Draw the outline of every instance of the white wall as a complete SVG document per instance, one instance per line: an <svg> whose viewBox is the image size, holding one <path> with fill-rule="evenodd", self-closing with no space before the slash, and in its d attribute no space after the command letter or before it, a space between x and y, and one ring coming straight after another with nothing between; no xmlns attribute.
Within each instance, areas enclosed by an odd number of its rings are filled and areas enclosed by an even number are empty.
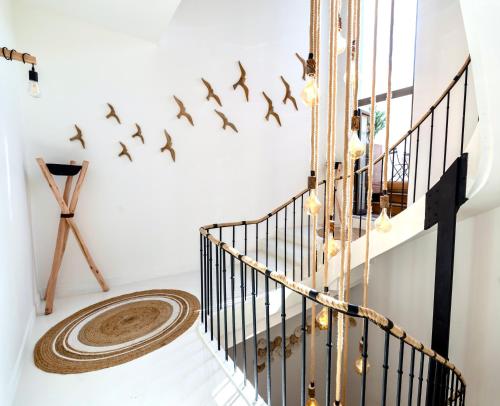
<svg viewBox="0 0 500 406"><path fill-rule="evenodd" d="M40 82L44 96L37 103L24 106L28 119L21 122L30 192L38 286L42 292L48 277L55 240L59 210L33 159L40 156L51 162L88 159L90 166L75 218L103 275L111 285L163 275L197 270L198 264L198 227L202 224L261 216L305 186L309 156L307 109L300 103L301 67L293 53L307 53L308 19L301 1L251 2L221 0L210 2L187 0L182 2L160 46L20 4L16 10L20 47L30 49L39 59ZM57 290L58 295L99 289L71 236ZM205 100L206 92L200 77L208 79L222 98L223 110L239 129L239 134L222 131L220 119L213 111L215 104ZM251 102L246 102L240 90L233 92L232 85L239 76L238 59L246 66ZM266 103L261 94L263 89L271 96L283 122L281 129L272 119L265 122ZM280 74L289 81L299 104L299 112L280 102L284 94ZM164 143L163 128L171 133L177 154L176 164L158 151ZM177 109L172 94L181 98L194 118L195 127L176 119ZM68 140L74 133L74 123L82 128L88 145L86 150ZM107 111L106 102L113 103L122 119L122 126L104 118ZM133 164L118 156L120 140L126 142L134 159ZM146 139L144 146L131 138L135 121L141 125Z"/></svg>
<svg viewBox="0 0 500 406"><path fill-rule="evenodd" d="M8 62L1 58L0 63L0 332L0 404L7 405L12 401L19 374L19 364L26 337L29 331L35 312L32 277L33 267L29 213L23 167L23 156L17 123L14 118L18 116L17 106L20 101L27 98L27 68L16 62ZM9 0L0 0L0 41L3 46L19 48L13 34L11 23L11 5Z"/></svg>
<svg viewBox="0 0 500 406"><path fill-rule="evenodd" d="M418 10L415 61L413 112L412 124L416 123L425 114L451 82L469 54L467 40L459 0L418 0ZM460 153L460 148L465 77L462 77L450 94L446 166L449 166ZM446 118L446 99L435 109L432 148L432 156L430 186L434 184L443 173ZM431 132L431 121L430 116L422 125L420 130L416 197L423 195L427 189ZM464 145L466 146L477 124L478 117L473 73L475 61L473 57L469 71ZM410 172L410 202L413 197L417 136L416 131L412 137L412 156Z"/></svg>

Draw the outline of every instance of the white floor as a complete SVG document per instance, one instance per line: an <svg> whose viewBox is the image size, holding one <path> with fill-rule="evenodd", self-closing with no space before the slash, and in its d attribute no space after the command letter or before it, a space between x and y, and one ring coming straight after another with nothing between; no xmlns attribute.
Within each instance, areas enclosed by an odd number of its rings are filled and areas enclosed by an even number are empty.
<svg viewBox="0 0 500 406"><path fill-rule="evenodd" d="M14 405L19 406L60 406L168 405L234 405L243 403L237 391L202 340L197 330L199 321L194 324L192 328L168 345L135 360L118 366L94 372L69 375L50 374L37 369L32 360L33 349L36 342L50 327L79 309L104 299L125 293L156 288L182 289L198 295L199 274L195 273L163 278L126 286L114 287L107 293L97 293L57 299L55 303L55 309L53 315L37 317L25 359Z"/></svg>

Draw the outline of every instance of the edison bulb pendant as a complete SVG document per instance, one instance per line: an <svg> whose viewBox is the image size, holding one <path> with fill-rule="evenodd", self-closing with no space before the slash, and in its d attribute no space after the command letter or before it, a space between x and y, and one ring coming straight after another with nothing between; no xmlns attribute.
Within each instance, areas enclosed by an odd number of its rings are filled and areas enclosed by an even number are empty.
<svg viewBox="0 0 500 406"><path fill-rule="evenodd" d="M360 158L360 157L364 155L365 151L365 144L363 144L356 133L355 134L354 132L349 141L348 146L349 153L351 157L351 159L355 160Z"/></svg>
<svg viewBox="0 0 500 406"><path fill-rule="evenodd" d="M329 258L334 257L340 250L340 245L338 241L333 239L334 238L330 238L328 241L328 245L326 248L326 250L328 253Z"/></svg>
<svg viewBox="0 0 500 406"><path fill-rule="evenodd" d="M340 29L337 34L337 55L344 53L347 47L347 42L345 38L342 35Z"/></svg>
<svg viewBox="0 0 500 406"><path fill-rule="evenodd" d="M305 86L301 93L301 97L303 101L307 106L312 107L318 104L319 93L317 85L316 78L312 75L308 77L308 78Z"/></svg>
<svg viewBox="0 0 500 406"><path fill-rule="evenodd" d="M316 319L316 326L317 324L318 329L323 331L328 329L328 309L327 307L323 307L321 311L317 314Z"/></svg>
<svg viewBox="0 0 500 406"><path fill-rule="evenodd" d="M319 406L319 404L317 400L313 397L309 397L306 402L306 406Z"/></svg>
<svg viewBox="0 0 500 406"><path fill-rule="evenodd" d="M381 213L378 218L374 221L375 228L378 232L385 233L387 233L391 231L392 227L392 225L389 217L387 213L387 209L383 208Z"/></svg>
<svg viewBox="0 0 500 406"><path fill-rule="evenodd" d="M358 374L361 375L363 374L363 359L361 355L360 355L358 359L355 362L355 369ZM368 372L370 368L370 364L367 359L366 362L366 372Z"/></svg>
<svg viewBox="0 0 500 406"><path fill-rule="evenodd" d="M304 205L304 211L305 209L307 215L317 215L319 212L321 207L321 203L318 198L316 194L316 190L315 189L311 189L310 195L306 198Z"/></svg>

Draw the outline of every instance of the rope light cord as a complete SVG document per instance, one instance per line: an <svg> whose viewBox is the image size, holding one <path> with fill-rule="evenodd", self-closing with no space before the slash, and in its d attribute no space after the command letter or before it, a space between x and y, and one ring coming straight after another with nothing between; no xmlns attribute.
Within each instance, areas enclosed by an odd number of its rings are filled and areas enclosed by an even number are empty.
<svg viewBox="0 0 500 406"><path fill-rule="evenodd" d="M372 74L371 97L370 128L369 151L367 175L368 188L367 189L367 206L366 227L365 250L363 282L363 306L367 306L368 298L368 289L370 265L370 236L372 212L373 175L373 148L375 132L375 112L376 92L375 88L376 84L377 43L378 29L378 6L379 0L375 0L374 24L373 45Z"/></svg>
<svg viewBox="0 0 500 406"><path fill-rule="evenodd" d="M391 0L390 30L389 48L388 67L387 92L386 103L386 123L385 146L384 172L383 175L383 193L386 194L388 189L388 161L389 153L390 131L391 104L392 94L392 78L393 56L394 28L394 11L395 1Z"/></svg>
<svg viewBox="0 0 500 406"><path fill-rule="evenodd" d="M348 141L350 118L349 110L350 104L350 89L351 59L348 55L346 61L346 82L344 110L344 136L343 171L344 173L342 185L343 188L342 193L341 234L341 266L339 278L339 299L344 301L345 267L346 231L345 227L346 223L347 187ZM342 383L342 365L343 343L344 315L339 313L338 317L337 340L337 357L336 380L336 388L335 399L336 404L340 404ZM347 17L348 21L347 28L347 43L352 44L352 24L353 0L348 0L348 10Z"/></svg>

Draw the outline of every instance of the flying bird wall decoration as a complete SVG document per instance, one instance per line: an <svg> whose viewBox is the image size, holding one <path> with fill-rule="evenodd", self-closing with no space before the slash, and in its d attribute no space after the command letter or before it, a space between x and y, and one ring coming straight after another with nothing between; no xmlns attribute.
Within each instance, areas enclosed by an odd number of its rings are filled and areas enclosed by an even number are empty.
<svg viewBox="0 0 500 406"><path fill-rule="evenodd" d="M234 123L230 122L225 115L225 114L215 109L215 113L222 119L223 123L222 129L224 130L228 127L232 128L237 134L238 132L238 130Z"/></svg>
<svg viewBox="0 0 500 406"><path fill-rule="evenodd" d="M81 129L75 124L74 126L77 132L78 133L69 139L71 141L79 141L84 150L86 148L85 143Z"/></svg>
<svg viewBox="0 0 500 406"><path fill-rule="evenodd" d="M132 135L132 138L140 138L140 139L142 142L142 144L145 144L144 138L142 132L142 130L139 124L135 123L136 128L136 132Z"/></svg>
<svg viewBox="0 0 500 406"><path fill-rule="evenodd" d="M118 156L118 157L127 156L131 163L132 162L132 158L129 152L127 147L124 143L120 142L118 143L121 145L122 149Z"/></svg>
<svg viewBox="0 0 500 406"><path fill-rule="evenodd" d="M222 104L219 96L215 93L213 88L210 83L203 78L202 77L202 81L206 87L208 91L208 93L206 97L206 99L208 102L211 98L214 99L217 104L221 107L222 107Z"/></svg>
<svg viewBox="0 0 500 406"><path fill-rule="evenodd" d="M240 61L238 61L238 63L240 71L240 77L237 82L233 84L233 88L235 91L237 87L241 87L243 89L246 99L247 103L249 100L249 89L247 85L246 84L246 72L242 65Z"/></svg>
<svg viewBox="0 0 500 406"><path fill-rule="evenodd" d="M170 153L173 162L175 162L176 155L175 150L173 147L173 143L172 138L168 133L165 129L164 132L166 139L166 143L161 149L162 154L163 152L168 150Z"/></svg>
<svg viewBox="0 0 500 406"><path fill-rule="evenodd" d="M301 57L298 53L295 53L296 57L298 58L301 63L303 71L302 72L302 80L305 80L306 78L307 67L307 63L305 59Z"/></svg>
<svg viewBox="0 0 500 406"><path fill-rule="evenodd" d="M108 106L110 110L108 114L106 116L107 119L114 118L115 118L118 123L121 124L121 121L119 117L116 113L114 107L109 103L107 103Z"/></svg>
<svg viewBox="0 0 500 406"><path fill-rule="evenodd" d="M292 95L291 93L291 89L289 83L285 80L283 76L280 76L281 79L285 87L285 95L283 99L283 103L286 104L289 99L292 103L296 111L298 108L296 100Z"/></svg>
<svg viewBox="0 0 500 406"><path fill-rule="evenodd" d="M191 115L188 113L187 112L183 102L174 95L173 97L175 100L179 108L179 112L176 117L179 119L182 117L185 117L193 127L194 125L194 123Z"/></svg>
<svg viewBox="0 0 500 406"><path fill-rule="evenodd" d="M265 92L262 92L262 93L268 104L268 109L265 118L268 122L270 116L273 116L281 128L281 122L279 114L274 111L273 103L271 99L269 98Z"/></svg>

